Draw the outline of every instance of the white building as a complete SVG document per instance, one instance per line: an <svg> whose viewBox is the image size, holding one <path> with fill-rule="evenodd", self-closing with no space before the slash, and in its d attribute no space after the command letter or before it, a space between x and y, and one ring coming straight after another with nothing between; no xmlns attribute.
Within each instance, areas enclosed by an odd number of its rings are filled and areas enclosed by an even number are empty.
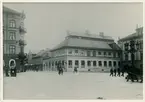
<svg viewBox="0 0 145 102"><path fill-rule="evenodd" d="M79 71L89 71L87 70L94 71L109 71L111 67L112 68L118 68L120 64L120 54L121 50L118 46L110 36L104 36L103 32L102 34L101 32L100 35L92 34L90 34L87 32L83 34L72 32L70 34L70 31L67 37L66 37L64 41L59 44L54 48L51 51L51 57L47 57L43 59L43 65L49 70L56 70L56 66L58 62L60 62L65 66L65 70L68 71L73 71L75 66L77 66Z"/></svg>

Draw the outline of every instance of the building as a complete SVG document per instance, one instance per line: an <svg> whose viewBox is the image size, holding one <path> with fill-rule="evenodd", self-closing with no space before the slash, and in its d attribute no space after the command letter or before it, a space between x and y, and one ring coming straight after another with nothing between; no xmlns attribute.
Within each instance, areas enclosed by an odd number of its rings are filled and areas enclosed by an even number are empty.
<svg viewBox="0 0 145 102"><path fill-rule="evenodd" d="M118 40L118 44L122 50L122 61L121 61L123 66L127 65L131 63L131 53L127 53L125 50L125 44L127 43L129 44L131 40L135 41L135 46L134 59L134 63L135 67L139 68L143 68L143 27L139 27L141 28L137 28L134 33L127 36ZM137 43L139 45L138 48L137 50L137 45L136 47ZM128 46L128 49L130 49L130 46Z"/></svg>
<svg viewBox="0 0 145 102"><path fill-rule="evenodd" d="M31 52L28 53L28 65L33 65L33 66L36 66L40 68L44 68L42 70L48 70L46 69L45 64L43 65L43 58L45 58L50 56L50 49L48 48L47 49L44 49L38 52L37 54L34 54ZM44 67L43 67L44 66Z"/></svg>
<svg viewBox="0 0 145 102"><path fill-rule="evenodd" d="M57 66L57 63L61 62L65 69L65 71L73 71L75 66L77 66L79 71L109 71L111 67L112 68L118 68L120 65L120 54L121 50L119 47L110 36L106 36L102 33L99 34L101 35L91 34L87 31L84 33L68 32L68 34L65 39L65 40L52 49L51 50L51 57L47 57L43 59L43 64L45 64L48 69L56 71L57 69L56 64Z"/></svg>
<svg viewBox="0 0 145 102"><path fill-rule="evenodd" d="M3 58L6 66L7 65L8 65L10 59L15 59L17 64L17 68L20 68L18 67L20 63L19 62L17 59L18 59L18 55L20 52L24 52L24 47L26 44L24 38L25 32L26 34L26 29L24 28L24 24L25 14L23 12L21 13L11 9L4 6L3 9Z"/></svg>

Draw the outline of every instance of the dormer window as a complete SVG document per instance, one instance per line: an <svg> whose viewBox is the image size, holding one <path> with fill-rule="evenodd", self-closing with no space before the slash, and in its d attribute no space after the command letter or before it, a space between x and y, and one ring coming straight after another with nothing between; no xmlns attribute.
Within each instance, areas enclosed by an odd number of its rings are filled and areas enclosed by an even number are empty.
<svg viewBox="0 0 145 102"><path fill-rule="evenodd" d="M78 50L75 50L75 53L78 53Z"/></svg>

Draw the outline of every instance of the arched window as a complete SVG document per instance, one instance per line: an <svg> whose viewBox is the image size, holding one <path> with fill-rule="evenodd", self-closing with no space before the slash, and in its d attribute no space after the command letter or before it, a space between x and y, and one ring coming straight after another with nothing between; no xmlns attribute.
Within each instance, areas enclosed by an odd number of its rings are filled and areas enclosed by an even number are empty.
<svg viewBox="0 0 145 102"><path fill-rule="evenodd" d="M15 28L16 27L16 23L15 20L11 20L9 23L9 27L11 27Z"/></svg>

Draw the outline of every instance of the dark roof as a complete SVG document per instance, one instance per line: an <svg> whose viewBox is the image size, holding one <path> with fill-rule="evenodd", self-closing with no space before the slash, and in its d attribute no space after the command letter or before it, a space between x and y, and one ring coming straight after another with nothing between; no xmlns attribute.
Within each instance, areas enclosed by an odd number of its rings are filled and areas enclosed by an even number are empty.
<svg viewBox="0 0 145 102"><path fill-rule="evenodd" d="M36 56L33 57L40 57L49 56L47 57L51 56L51 53L49 48L42 50L37 53Z"/></svg>
<svg viewBox="0 0 145 102"><path fill-rule="evenodd" d="M103 34L102 36L96 34L92 34L82 33L75 32L71 32L67 35L70 36L74 36L78 37L91 38L95 39L108 40L114 40L111 36L107 36Z"/></svg>
<svg viewBox="0 0 145 102"><path fill-rule="evenodd" d="M112 43L110 44L109 44L112 49L117 50L121 50L121 49L116 43Z"/></svg>
<svg viewBox="0 0 145 102"><path fill-rule="evenodd" d="M3 12L11 13L15 14L20 15L21 13L14 10L7 7L3 6Z"/></svg>
<svg viewBox="0 0 145 102"><path fill-rule="evenodd" d="M93 40L83 39L79 38L81 39L77 38L69 38L67 39L66 39L58 45L51 50L52 51L65 47L76 47L83 48L98 49L105 49L112 50L110 49L118 50L118 47L113 47L113 48L109 45L110 44L104 41L98 40ZM114 43L113 41L112 43ZM118 46L117 44L116 46Z"/></svg>

